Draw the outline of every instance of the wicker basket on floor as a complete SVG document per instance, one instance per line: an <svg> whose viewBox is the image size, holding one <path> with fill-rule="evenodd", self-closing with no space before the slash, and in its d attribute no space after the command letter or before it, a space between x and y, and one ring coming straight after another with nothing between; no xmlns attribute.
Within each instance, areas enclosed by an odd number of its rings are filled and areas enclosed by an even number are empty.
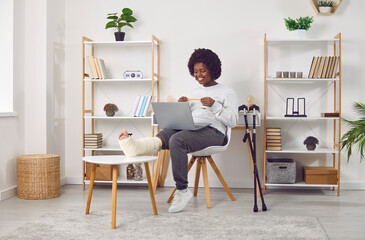
<svg viewBox="0 0 365 240"><path fill-rule="evenodd" d="M60 156L55 154L31 154L29 155L23 155L17 157L17 194L19 198L28 199L42 199L55 198L60 196Z"/></svg>

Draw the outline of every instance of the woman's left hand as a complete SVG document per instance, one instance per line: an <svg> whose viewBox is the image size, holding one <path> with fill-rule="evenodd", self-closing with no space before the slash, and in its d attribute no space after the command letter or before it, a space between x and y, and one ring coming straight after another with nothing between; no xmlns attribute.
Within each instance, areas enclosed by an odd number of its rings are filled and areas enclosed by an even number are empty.
<svg viewBox="0 0 365 240"><path fill-rule="evenodd" d="M205 98L201 98L200 100L203 106L207 106L210 107L214 104L215 100L211 99L213 98L207 97L203 97Z"/></svg>

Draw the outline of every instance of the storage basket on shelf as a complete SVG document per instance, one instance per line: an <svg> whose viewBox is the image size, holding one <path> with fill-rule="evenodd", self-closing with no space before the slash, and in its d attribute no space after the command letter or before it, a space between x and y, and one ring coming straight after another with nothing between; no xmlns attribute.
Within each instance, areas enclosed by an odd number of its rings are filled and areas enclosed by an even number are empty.
<svg viewBox="0 0 365 240"><path fill-rule="evenodd" d="M281 159L267 159L267 183L275 183L282 184L295 183L296 179L296 162L292 159L288 159L285 158Z"/></svg>
<svg viewBox="0 0 365 240"><path fill-rule="evenodd" d="M55 198L60 196L60 156L55 154L31 154L27 155L17 156L17 194L19 198L28 199L42 199Z"/></svg>

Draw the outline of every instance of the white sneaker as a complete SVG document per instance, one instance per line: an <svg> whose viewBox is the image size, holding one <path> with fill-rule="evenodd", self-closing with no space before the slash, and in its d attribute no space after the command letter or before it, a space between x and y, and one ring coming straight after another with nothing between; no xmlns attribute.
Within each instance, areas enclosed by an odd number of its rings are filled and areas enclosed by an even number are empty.
<svg viewBox="0 0 365 240"><path fill-rule="evenodd" d="M192 197L193 196L189 189L184 189L186 190L177 190L174 195L171 206L170 206L168 211L171 213L174 213L182 211L186 206L189 201Z"/></svg>

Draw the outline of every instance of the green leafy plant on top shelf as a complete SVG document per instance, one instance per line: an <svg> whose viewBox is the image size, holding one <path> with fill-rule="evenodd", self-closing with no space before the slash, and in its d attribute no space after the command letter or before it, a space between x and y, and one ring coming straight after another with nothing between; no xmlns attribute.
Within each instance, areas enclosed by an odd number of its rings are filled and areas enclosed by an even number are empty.
<svg viewBox="0 0 365 240"><path fill-rule="evenodd" d="M365 104L357 102L353 103L353 105L354 110L360 115L360 116L359 120L352 121L342 118L350 127L350 130L349 130L342 136L341 141L342 147L341 145L341 150L345 148L346 148L347 152L347 161L349 161L351 156L353 152L353 147L356 147L360 154L360 162L362 161L365 155Z"/></svg>
<svg viewBox="0 0 365 240"><path fill-rule="evenodd" d="M321 7L332 7L333 5L333 1L331 0L322 0L318 1L318 6Z"/></svg>
<svg viewBox="0 0 365 240"><path fill-rule="evenodd" d="M122 27L127 26L133 28L131 22L136 22L137 20L136 18L132 16L133 12L132 10L128 8L124 8L122 11L122 13L118 18L117 13L109 13L107 19L111 19L111 21L110 21L106 24L105 29L111 28L115 28L119 31L117 32L121 32Z"/></svg>
<svg viewBox="0 0 365 240"><path fill-rule="evenodd" d="M308 17L302 17L295 19L295 20L289 17L287 18L288 19L284 18L286 28L290 31L293 31L298 29L302 29L307 30L311 27L311 23L313 23L313 15L312 17L306 16Z"/></svg>

